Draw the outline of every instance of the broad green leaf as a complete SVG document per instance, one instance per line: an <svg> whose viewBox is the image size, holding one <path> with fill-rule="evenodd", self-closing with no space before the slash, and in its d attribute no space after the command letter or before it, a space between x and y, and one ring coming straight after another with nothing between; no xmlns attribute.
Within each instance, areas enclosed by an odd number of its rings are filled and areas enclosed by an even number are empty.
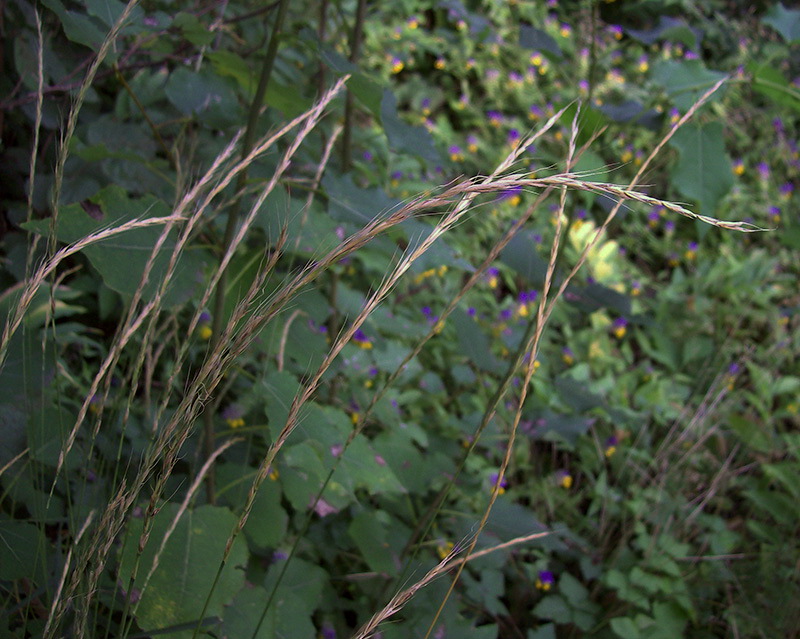
<svg viewBox="0 0 800 639"><path fill-rule="evenodd" d="M228 537L236 523L236 517L226 508L207 505L184 513L160 555L160 560L146 588L140 592L141 597L134 613L139 625L146 631L194 621L199 618L220 564ZM234 542L230 556L220 575L210 599L206 615L222 615L223 609L243 586L245 574L240 567L247 564L248 555L244 539L240 537ZM134 588L141 589L167 531L179 510L178 504L166 504L155 517L152 530L142 556ZM134 567L143 520L133 518L131 522L120 557L119 581L127 586ZM169 635L180 639L193 637L192 629Z"/></svg>
<svg viewBox="0 0 800 639"><path fill-rule="evenodd" d="M52 467L56 467L63 447L75 422L75 415L64 406L44 405L29 415L27 427L27 438L30 458ZM85 465L86 457L86 452L81 441L77 441L64 462L66 468L74 470Z"/></svg>
<svg viewBox="0 0 800 639"><path fill-rule="evenodd" d="M522 231L513 237L501 253L500 260L515 270L533 286L539 286L543 283L547 269L547 262L537 252L536 234L532 231ZM553 285L559 285L558 277Z"/></svg>
<svg viewBox="0 0 800 639"><path fill-rule="evenodd" d="M626 29L626 33L639 41L649 45L653 44L662 39L683 44L691 50L696 50L699 43L698 34L702 35L701 30L691 28L683 18L672 18L661 14L657 26L648 30L644 30Z"/></svg>
<svg viewBox="0 0 800 639"><path fill-rule="evenodd" d="M36 585L43 585L45 557L43 553L48 545L40 528L28 522L7 520L3 519L0 524L0 578L4 581L13 581L19 579L29 579Z"/></svg>
<svg viewBox="0 0 800 639"><path fill-rule="evenodd" d="M562 401L576 412L584 412L603 405L605 403L601 397L588 389L587 384L565 376L561 376L555 380L555 387L561 397Z"/></svg>
<svg viewBox="0 0 800 639"><path fill-rule="evenodd" d="M546 411L537 418L537 427L534 433L534 437L549 441L563 441L574 446L577 442L579 437L587 433L596 419L573 415L561 415Z"/></svg>
<svg viewBox="0 0 800 639"><path fill-rule="evenodd" d="M397 97L389 90L385 88L381 104L381 120L390 148L394 151L400 153L406 153L425 160L432 164L441 163L441 159L435 147L431 134L424 127L408 125L400 119L397 110Z"/></svg>
<svg viewBox="0 0 800 639"><path fill-rule="evenodd" d="M467 357L468 361L477 367L487 372L501 372L504 368L503 363L495 357L491 351L489 338L476 321L476 320L457 307L450 316L448 320L455 327L461 354Z"/></svg>
<svg viewBox="0 0 800 639"><path fill-rule="evenodd" d="M606 182L609 174L606 162L598 155L592 151L588 150L580 156L578 161L573 168L572 172L580 175L583 180L590 182ZM580 196L584 201L587 208L591 207L596 197L595 194L589 191L581 191Z"/></svg>
<svg viewBox="0 0 800 639"><path fill-rule="evenodd" d="M273 438L277 438L286 423L291 405L295 396L300 389L300 385L296 377L289 372L272 370L268 373L260 384L261 392L266 404L265 412L268 420L269 430Z"/></svg>
<svg viewBox="0 0 800 639"><path fill-rule="evenodd" d="M256 547L265 548L278 546L285 536L288 523L288 516L281 505L281 494L280 483L273 481L266 481L261 486L254 502L252 511L243 530L249 539Z"/></svg>
<svg viewBox="0 0 800 639"><path fill-rule="evenodd" d="M800 41L800 9L796 9L788 10L782 3L778 3L777 6L772 6L766 14L762 21L775 29L789 45Z"/></svg>
<svg viewBox="0 0 800 639"><path fill-rule="evenodd" d="M393 574L396 570L386 532L392 518L386 512L382 511L365 510L354 517L348 527L348 535L354 541L364 560L371 570L380 573Z"/></svg>
<svg viewBox="0 0 800 639"><path fill-rule="evenodd" d="M251 98L255 91L258 80L253 70L242 57L232 51L222 50L208 52L207 55L212 64L215 71L218 75L230 77L235 80L246 96Z"/></svg>
<svg viewBox="0 0 800 639"><path fill-rule="evenodd" d="M578 117L578 144L583 144L589 141L593 135L609 122L606 117L601 111L586 105L582 105ZM562 126L569 128L572 126L578 107L577 101L565 105L559 105L558 109L566 105L566 108L560 120ZM597 164L597 159L590 161L594 164Z"/></svg>
<svg viewBox="0 0 800 639"><path fill-rule="evenodd" d="M714 121L703 125L687 124L674 135L669 143L679 151L679 158L672 171L671 180L675 188L682 194L698 202L701 215L713 216L720 200L726 195L733 185L733 177L731 161L725 150L722 123Z"/></svg>
<svg viewBox="0 0 800 639"><path fill-rule="evenodd" d="M244 120L244 113L236 94L232 87L233 81L218 75L208 68L201 69L198 73L183 66L171 72L164 91L168 99L182 114L201 116L205 125L220 128L241 124Z"/></svg>
<svg viewBox="0 0 800 639"><path fill-rule="evenodd" d="M522 24L520 27L519 45L527 49L536 50L549 54L554 59L560 59L563 54L556 40L544 31L528 25Z"/></svg>
<svg viewBox="0 0 800 639"><path fill-rule="evenodd" d="M496 536L502 541L509 541L515 538L539 532L547 532L547 527L541 523L532 511L519 504L512 502L504 496L500 496L495 503L486 526L486 531ZM558 538L561 532L548 534L527 543L527 547L541 548L547 550L566 549L566 545Z"/></svg>
<svg viewBox="0 0 800 639"><path fill-rule="evenodd" d="M84 45L93 50L97 50L104 39L106 34L100 25L99 21L84 14L66 9L60 0L43 0L43 4L57 15L61 22L65 34L69 40Z"/></svg>
<svg viewBox="0 0 800 639"><path fill-rule="evenodd" d="M322 182L329 199L329 213L336 220L348 222L359 228L364 226L373 220L387 217L391 210L397 206L398 202L388 196L380 187L364 188L354 185L352 174L338 175L328 170Z"/></svg>
<svg viewBox="0 0 800 639"><path fill-rule="evenodd" d="M719 80L725 77L724 73L708 70L700 60L679 61L673 60L664 60L654 65L652 76L654 82L662 86L675 105L681 112L685 112L709 89ZM721 96L722 86L709 100L718 100Z"/></svg>
<svg viewBox="0 0 800 639"><path fill-rule="evenodd" d="M326 65L340 76L348 73L352 75L347 84L347 88L372 115L378 120L381 116L381 104L383 89L379 84L359 71L358 67L347 60L339 53L329 47L322 47L321 56ZM312 40L314 46L320 41L314 32Z"/></svg>
<svg viewBox="0 0 800 639"><path fill-rule="evenodd" d="M779 462L781 463L767 464L762 465L762 471L767 478L780 484L792 495L800 501L800 468L793 462Z"/></svg>
<svg viewBox="0 0 800 639"><path fill-rule="evenodd" d="M796 111L800 111L800 91L794 86L789 84L781 71L772 64L768 63L759 63L752 61L747 64L747 69L753 76L753 89L766 96L779 105L794 109Z"/></svg>
<svg viewBox="0 0 800 639"><path fill-rule="evenodd" d="M188 41L197 46L204 46L210 44L216 38L215 33L199 20L194 14L186 12L178 12L172 24L179 28Z"/></svg>
<svg viewBox="0 0 800 639"><path fill-rule="evenodd" d="M540 626L534 630L529 629L525 639L556 639L555 624L549 623Z"/></svg>
<svg viewBox="0 0 800 639"><path fill-rule="evenodd" d="M622 639L637 639L643 636L642 635L636 623L629 617L617 617L610 620L611 629Z"/></svg>
<svg viewBox="0 0 800 639"><path fill-rule="evenodd" d="M572 611L564 598L560 595L555 594L546 596L533 608L533 614L540 618L551 620L558 624L566 624L572 622Z"/></svg>
<svg viewBox="0 0 800 639"><path fill-rule="evenodd" d="M561 594L565 596L570 606L574 608L578 607L583 603L588 600L588 590L574 577L570 574L565 572L560 576L558 588Z"/></svg>
<svg viewBox="0 0 800 639"><path fill-rule="evenodd" d="M108 287L126 296L131 296L139 288L145 267L164 227L160 225L137 229L116 235L104 241L90 245L82 251L97 270ZM73 243L98 231L136 219L170 215L171 211L164 202L150 195L131 200L123 189L113 185L105 188L92 198L92 202L100 206L103 214L102 219L96 220L89 216L78 203L64 207L58 217L56 236L62 242ZM173 306L184 302L192 296L205 267L207 256L202 250L184 250L178 260L176 270L167 286L164 302L166 306ZM143 299L151 300L166 272L178 232L173 230L158 252L143 292ZM49 230L50 220L32 221L22 226L46 236Z"/></svg>
<svg viewBox="0 0 800 639"><path fill-rule="evenodd" d="M295 557L290 562L278 586L275 602L280 610L282 604L287 605L297 614L302 617L309 616L316 610L321 602L321 595L329 580L329 575L323 568L302 559ZM280 562L276 562L270 568L264 581L264 586L270 593L277 582L283 567ZM287 614L289 610L285 610L279 617Z"/></svg>

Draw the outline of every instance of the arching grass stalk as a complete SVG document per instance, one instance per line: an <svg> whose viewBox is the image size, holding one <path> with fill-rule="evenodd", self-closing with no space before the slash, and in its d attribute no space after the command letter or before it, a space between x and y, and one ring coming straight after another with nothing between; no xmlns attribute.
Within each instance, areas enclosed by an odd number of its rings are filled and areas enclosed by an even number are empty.
<svg viewBox="0 0 800 639"><path fill-rule="evenodd" d="M119 487L96 528L96 535L75 570L76 575L84 574L91 562L100 568L105 562L112 543L145 484L153 475L160 459L164 471L158 476L150 505L145 516L145 529L140 543L146 542L152 515L178 457L178 451L187 439L208 392L213 391L232 360L240 351L231 354L234 326L226 326L221 342L211 352L177 408L160 430L141 463L137 474L130 482ZM221 265L221 269L227 264L252 223L260 205L286 169L294 153L319 120L326 106L341 89L346 78L343 78L311 109L268 137L244 159L222 177L184 226L184 233L176 244L168 272L155 298L136 317L133 305L127 322L120 328L111 353L93 382L95 388L105 374L109 374L122 348L150 315L156 313L178 256L188 240L190 228L196 223L213 198L225 188L240 172L284 134L299 124L305 124L284 154L275 173L237 232ZM184 213L216 174L217 163L182 201L179 208ZM60 456L60 468L86 414L86 402ZM203 295L203 303L213 294L219 274L219 270L212 277ZM158 423L167 409L170 394L166 392L154 423ZM185 340L177 363L184 360L189 348L189 340ZM181 366L177 365L166 387L172 389ZM65 591L65 600L71 598L79 580L77 576L72 579L72 591ZM253 299L248 299L236 311L244 313ZM191 322L189 334L195 329L199 315L199 311ZM99 571L93 571L92 578L99 578Z"/></svg>
<svg viewBox="0 0 800 639"><path fill-rule="evenodd" d="M289 0L280 0L268 44L257 87L250 108L247 125L242 141L241 158L246 158L252 149L259 117L278 51L278 41L289 5ZM247 179L247 169L239 174L236 187L236 196L227 213L227 221L221 248L223 256L227 253L233 239L239 216L244 189ZM212 333L210 338L212 346L216 345L220 338L222 326L227 284L227 270L222 268L217 286L214 307L212 315ZM212 410L203 413L204 427L204 455L207 459L214 451L214 416ZM206 492L208 503L215 503L215 473L212 467L206 477Z"/></svg>
<svg viewBox="0 0 800 639"><path fill-rule="evenodd" d="M553 244L542 296L537 311L537 329L527 345L529 360L505 455L498 473L498 479L492 489L490 500L482 517L476 534L467 551L467 558L473 550L480 534L485 526L494 503L498 495L503 476L510 460L516 433L530 380L534 370L534 365L540 339L547 321L555 306L571 280L575 276L591 250L622 206L624 199L631 199L653 204L662 204L669 210L724 228L746 232L764 230L751 224L726 222L696 214L678 205L671 203L666 204L648 196L643 196L632 191L656 155L674 134L728 78L723 78L714 85L702 96L664 137L650 154L626 189L614 187L606 191L618 197L617 204L612 208L603 224L597 231L594 238L585 247L578 262L561 284L546 310L547 295L555 268L558 254L558 240L566 188L562 192L562 202L557 221L556 240ZM463 565L458 569L426 635L426 639L430 634L463 569ZM576 135L577 112L574 121L570 150L571 153Z"/></svg>
<svg viewBox="0 0 800 639"><path fill-rule="evenodd" d="M502 382L484 413L479 429L483 430L494 415L497 406L507 391L516 372L523 363L526 353L529 357L519 399L504 456L491 492L489 503L483 514L477 530L466 549L467 559L474 549L490 515L492 507L500 493L504 476L512 454L516 433L532 376L536 369L538 346L544 327L543 315L559 255L565 227L568 232L569 227L562 222L566 203L567 188L562 186L557 214L555 234L551 247L550 257L536 316L529 321L524 335L520 341L518 348ZM429 626L425 639L430 636L463 570L465 563L461 563L458 567L447 591ZM568 174L577 160L575 156L578 129L577 124L581 109L578 108L573 118L570 141L565 168ZM471 450L477 442L472 441Z"/></svg>
<svg viewBox="0 0 800 639"><path fill-rule="evenodd" d="M293 544L262 609L262 613L252 636L256 636L267 614L276 593L300 542L308 528L316 508L332 478L352 442L364 429L376 405L391 387L403 371L405 366L420 353L427 342L440 332L441 327L463 297L478 281L504 248L523 226L551 190L547 188L516 222L501 240L494 245L481 265L471 275L467 281L441 314L440 319L403 359L388 378L379 391L374 394L369 404L354 426L315 497L307 511L303 525ZM511 153L484 182L489 182L513 164L535 140L552 127L564 111L563 109L548 120L543 127ZM466 210L471 206L477 194L471 192L457 205ZM457 471L448 485L452 485L458 475Z"/></svg>

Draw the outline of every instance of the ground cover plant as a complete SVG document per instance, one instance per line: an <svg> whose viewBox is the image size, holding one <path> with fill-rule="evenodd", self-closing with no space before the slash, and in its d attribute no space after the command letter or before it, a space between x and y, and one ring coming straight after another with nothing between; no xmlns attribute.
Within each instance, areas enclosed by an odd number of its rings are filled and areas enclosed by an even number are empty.
<svg viewBox="0 0 800 639"><path fill-rule="evenodd" d="M5 3L2 88L3 284L0 347L0 572L2 637L173 637L771 637L800 635L798 529L800 502L800 341L797 330L800 229L797 213L800 12L782 4L678 1L444 2L196 3L49 0Z"/></svg>

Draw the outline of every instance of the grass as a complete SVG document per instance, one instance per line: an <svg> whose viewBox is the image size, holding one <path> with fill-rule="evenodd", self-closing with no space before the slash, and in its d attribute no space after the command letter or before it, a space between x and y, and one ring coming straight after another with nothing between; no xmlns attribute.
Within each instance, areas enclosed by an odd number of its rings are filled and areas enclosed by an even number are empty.
<svg viewBox="0 0 800 639"><path fill-rule="evenodd" d="M537 531L479 549L478 545L519 451L518 437L548 328L593 249L602 242L621 208L636 201L727 230L747 232L765 230L752 222L720 220L638 190L640 181L670 139L725 82L717 81L655 145L627 186L593 181L573 169L597 139L578 145L580 108L573 118L562 172L537 178L518 168L528 147L553 133L568 107L555 112L542 126L519 142L487 177L463 178L410 197L303 263L297 261L298 236L292 247L288 222L267 241L249 283L236 298L226 282L255 229L266 201L284 181L347 86L349 75L335 82L311 108L261 138L247 151L242 141L253 129L233 136L165 216L141 217L98 229L57 249L61 189L79 113L98 71L137 3L130 1L99 48L70 111L54 166L53 206L46 236L31 233L25 280L2 296L9 311L0 343L0 365L6 362L16 336L40 338L31 316L47 290L49 308L43 334L56 338L62 330L57 314L74 259L89 248L146 228L161 229L139 280L101 357L84 371L88 378L74 422L66 408L70 393L84 386L62 363L55 385L60 418L67 421L54 465L47 467L28 448L0 468L0 478L30 467L47 496L45 512L64 495L67 501L57 578L35 593L17 593L23 634L94 636L102 627L106 636L137 636L139 606L168 555L171 539L199 504L219 502L214 467L226 459L253 457L258 462L220 552L205 558L214 569L198 616L181 631L197 636L218 613L217 590L227 577L255 504L294 436L307 429L302 417L325 390L334 395L333 367L439 240L465 229L484 210L486 198L519 189L537 196L504 234L498 232L479 264L463 276L438 315L380 384L368 389L366 408L354 412L351 430L304 512L296 511L286 559L258 611L252 637L265 625L292 562L314 541L313 518L345 470L341 465L352 443L379 424L381 402L405 383L404 372L445 329L467 294L482 283L500 254L556 193L558 201L543 288L507 368L490 390L476 389L481 416L450 476L439 488L430 517L420 517L401 575L413 574L404 582L383 578L388 597L371 603L374 614L363 622L364 605L357 606L358 638L373 636L434 581L450 583L435 595L437 609L426 619L425 637L434 636L467 565L494 553L522 549L532 541L554 535L553 530ZM214 418L233 384L260 365L284 369L284 351L292 324L303 316L297 300L307 290L321 290L344 259L358 257L407 221L419 218L434 220L427 235L410 242L366 294L358 312L343 319L317 363L307 367L292 398L285 397L286 418L262 451L243 433L214 431ZM670 536L691 529L746 468L735 467L742 446L721 447L719 469L702 474L684 521L667 520L648 531L643 512L620 513L613 486L588 509L596 519L600 554L626 564L624 539L636 541L642 567L679 542ZM618 481L627 476L639 486L639 506L660 502L721 433L713 419L729 396L722 374L687 424L680 418L654 448L652 459L630 459ZM408 573L438 524L449 495L480 458L483 437L511 398L513 410L506 414L499 465L487 500L472 514L470 533L430 569ZM250 186L251 204L242 217L231 215L217 261L191 306L173 308L164 301L176 282L179 265L208 232L224 201L243 201L244 176L269 154L275 166L266 178ZM561 278L570 231L568 198L577 193L605 194L616 202ZM104 499L81 504L90 483L74 455L91 460L112 451ZM298 221L306 225L340 130L334 129L311 173L309 192ZM275 362L248 357L265 330L286 318ZM198 330L214 295L218 294L211 341L198 343ZM37 155L35 141L29 171L28 222L32 221ZM632 606L607 592L602 603L625 619ZM171 502L178 504L162 536L155 536L157 516ZM40 45L37 112L34 141L38 139L44 93ZM121 584L118 552L131 544L136 549ZM625 632L609 613L596 618L592 628ZM602 588L611 589L611 572L595 582L587 598L596 604ZM127 439L146 434L141 456L129 455ZM40 236L48 238L45 260L36 260ZM697 563L738 554L695 555ZM36 561L49 561L43 537ZM203 415L206 419L205 447L198 445ZM141 520L141 533L131 533L132 520ZM164 254L169 255L164 270L155 267ZM650 434L645 428L637 435L642 443ZM387 508L376 496L372 506Z"/></svg>

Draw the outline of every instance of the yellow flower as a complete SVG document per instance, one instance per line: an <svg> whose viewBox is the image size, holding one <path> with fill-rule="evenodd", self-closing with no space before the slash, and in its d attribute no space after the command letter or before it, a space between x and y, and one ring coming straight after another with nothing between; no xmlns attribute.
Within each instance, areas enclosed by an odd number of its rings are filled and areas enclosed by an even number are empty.
<svg viewBox="0 0 800 639"><path fill-rule="evenodd" d="M198 333L200 338L204 340L209 340L213 332L211 326L206 323L198 328Z"/></svg>
<svg viewBox="0 0 800 639"><path fill-rule="evenodd" d="M449 555L455 545L451 542L439 541L437 544L437 553L439 557L443 560Z"/></svg>

